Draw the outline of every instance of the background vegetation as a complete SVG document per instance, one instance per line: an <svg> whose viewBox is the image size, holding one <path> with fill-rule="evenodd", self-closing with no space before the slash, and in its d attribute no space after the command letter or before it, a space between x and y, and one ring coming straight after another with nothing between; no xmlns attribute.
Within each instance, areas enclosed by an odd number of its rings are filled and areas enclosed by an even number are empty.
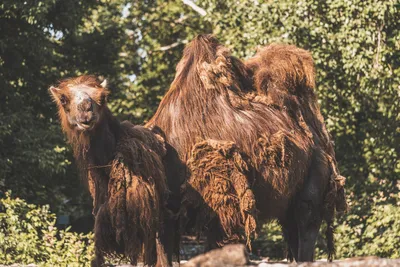
<svg viewBox="0 0 400 267"><path fill-rule="evenodd" d="M64 230L60 230L55 227L56 218L55 214L49 213L49 206L44 206L38 207L32 204L27 204L25 201L18 198L13 199L7 194L6 198L0 199L0 204L4 210L0 214L0 264L10 265L15 263L26 264L33 264L51 266L80 266L87 265L90 261L94 252L93 239L93 234L81 234L74 233Z"/></svg>
<svg viewBox="0 0 400 267"><path fill-rule="evenodd" d="M155 1L103 0L35 0L25 1L3 0L0 5L0 190L5 198L2 203L1 231L8 234L7 244L1 243L0 252L5 253L5 248L27 256L14 258L16 262L41 262L50 260L44 256L37 257L12 245L21 242L17 233L6 229L13 226L12 219L5 217L9 210L19 209L19 216L26 216L32 207L19 201L10 206L4 192L12 189L12 195L40 205L49 204L52 211L58 214L69 214L74 218L90 216L91 204L83 184L77 176L70 149L66 144L57 122L55 106L48 95L47 88L61 78L87 73L105 76L110 82L112 93L110 107L120 118L142 123L153 114L174 76L176 63L180 59L184 45L199 33L213 33L239 57L246 58L254 54L257 47L274 42L292 43L310 50L314 57L317 68L318 93L323 114L336 143L336 150L342 174L347 177L347 191L351 207L349 213L338 221L338 257L349 257L361 255L375 255L387 257L400 257L399 226L400 202L400 5L397 0L301 0L251 0L200 0L194 2L201 10L188 6L188 0ZM270 257L282 257L282 250L272 249L282 242L275 225L269 225L261 238L260 247ZM22 231L31 233L26 238L38 239L30 226ZM53 216L46 217L40 223L54 225ZM317 252L323 257L324 245L322 237Z"/></svg>

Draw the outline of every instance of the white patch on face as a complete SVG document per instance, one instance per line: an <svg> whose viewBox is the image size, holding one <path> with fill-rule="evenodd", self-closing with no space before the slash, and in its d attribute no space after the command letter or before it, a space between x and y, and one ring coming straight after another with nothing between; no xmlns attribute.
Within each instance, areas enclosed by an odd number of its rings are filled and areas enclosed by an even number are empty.
<svg viewBox="0 0 400 267"><path fill-rule="evenodd" d="M75 93L75 102L76 104L80 104L84 99L87 99L88 95L86 93L79 91Z"/></svg>
<svg viewBox="0 0 400 267"><path fill-rule="evenodd" d="M75 86L70 88L70 91L73 92L74 97L74 101L78 106L83 100L87 99L90 99L89 93L94 89L88 86L84 85L78 85L80 86Z"/></svg>

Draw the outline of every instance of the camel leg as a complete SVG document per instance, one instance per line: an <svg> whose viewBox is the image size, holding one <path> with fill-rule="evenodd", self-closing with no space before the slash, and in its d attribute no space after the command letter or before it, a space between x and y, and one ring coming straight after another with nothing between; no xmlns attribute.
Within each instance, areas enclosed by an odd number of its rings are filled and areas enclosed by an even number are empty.
<svg viewBox="0 0 400 267"><path fill-rule="evenodd" d="M178 227L179 225L177 220L173 218L166 218L164 221L164 229L162 233L158 239L157 237L157 265L155 266L161 267L168 266L172 266L172 258L174 253L179 250L179 231ZM177 255L178 261L179 259L179 255Z"/></svg>
<svg viewBox="0 0 400 267"><path fill-rule="evenodd" d="M323 217L324 192L328 181L325 177L329 177L327 171L328 169L326 163L323 159L323 156L317 152L314 158L314 164L311 165L315 167L310 170L310 174L307 179L302 190L296 199L296 208L295 213L298 230L299 245L298 246L298 257L297 261L300 262L314 261L314 253L315 245Z"/></svg>
<svg viewBox="0 0 400 267"><path fill-rule="evenodd" d="M219 248L219 246L217 244L214 232L211 230L210 230L206 232L206 242L204 250L204 252L207 252L217 248Z"/></svg>
<svg viewBox="0 0 400 267"><path fill-rule="evenodd" d="M174 244L173 254L175 254L177 263L178 263L178 266L180 266L181 257L180 256L180 249L181 233L179 227L178 222L175 223L178 225L176 229L177 229L177 232L175 233ZM171 265L172 263L172 256L171 258Z"/></svg>
<svg viewBox="0 0 400 267"><path fill-rule="evenodd" d="M307 201L301 200L298 206L298 212L296 217L298 224L298 253L297 262L309 262L314 261L314 254L315 244L320 227L322 220L320 214L320 208L311 201Z"/></svg>
<svg viewBox="0 0 400 267"><path fill-rule="evenodd" d="M169 263L167 254L165 250L165 248L160 239L160 238L157 237L156 242L157 258L156 267L165 267L172 266L172 261L171 259L171 263Z"/></svg>
<svg viewBox="0 0 400 267"><path fill-rule="evenodd" d="M218 244L218 241L223 239L220 236L218 229L219 226L218 221L218 220L214 218L208 225L208 229L205 232L206 238L205 251L203 252L207 252L220 247Z"/></svg>
<svg viewBox="0 0 400 267"><path fill-rule="evenodd" d="M288 213L288 215L285 221L280 223L282 227L284 237L287 243L287 257L288 261L292 262L294 260L298 261L298 229L296 221L294 215L294 209L290 209Z"/></svg>
<svg viewBox="0 0 400 267"><path fill-rule="evenodd" d="M101 267L104 263L104 258L103 254L97 246L95 244L95 256L93 260L91 262L91 267Z"/></svg>
<svg viewBox="0 0 400 267"><path fill-rule="evenodd" d="M91 266L94 267L99 267L103 265L104 263L104 256L102 251L104 250L104 245L105 245L102 238L103 232L108 232L107 229L104 231L105 230L104 226L109 224L107 212L107 209L105 208L105 204L101 205L100 205L97 213L95 219L94 232L95 254L94 258L91 262Z"/></svg>

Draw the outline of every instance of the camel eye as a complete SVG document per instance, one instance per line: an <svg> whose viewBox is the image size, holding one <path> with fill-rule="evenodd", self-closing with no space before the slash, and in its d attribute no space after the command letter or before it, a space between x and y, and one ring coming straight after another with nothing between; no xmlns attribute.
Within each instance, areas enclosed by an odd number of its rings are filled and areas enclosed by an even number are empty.
<svg viewBox="0 0 400 267"><path fill-rule="evenodd" d="M60 102L63 106L67 104L67 97L65 95L61 95L60 100Z"/></svg>

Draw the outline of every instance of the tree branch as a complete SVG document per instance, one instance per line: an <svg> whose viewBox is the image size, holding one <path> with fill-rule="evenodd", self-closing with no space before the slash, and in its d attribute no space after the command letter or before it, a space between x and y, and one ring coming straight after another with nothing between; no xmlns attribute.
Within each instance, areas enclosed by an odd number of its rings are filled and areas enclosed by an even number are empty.
<svg viewBox="0 0 400 267"><path fill-rule="evenodd" d="M192 0L182 0L184 4L188 5L190 7L195 11L202 16L205 16L207 13L204 9L195 4Z"/></svg>
<svg viewBox="0 0 400 267"><path fill-rule="evenodd" d="M186 44L187 42L187 40L181 40L166 46L163 46L155 50L156 51L166 51L175 47L181 44Z"/></svg>

